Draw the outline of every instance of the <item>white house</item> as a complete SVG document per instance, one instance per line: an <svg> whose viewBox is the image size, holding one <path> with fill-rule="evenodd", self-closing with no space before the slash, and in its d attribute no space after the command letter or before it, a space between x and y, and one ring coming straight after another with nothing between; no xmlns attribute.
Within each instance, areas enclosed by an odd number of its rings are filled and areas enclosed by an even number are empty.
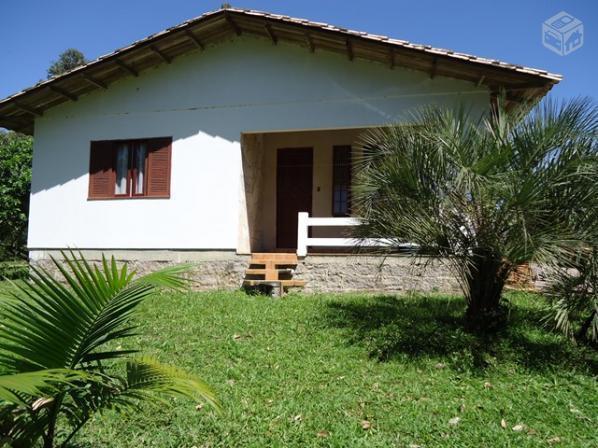
<svg viewBox="0 0 598 448"><path fill-rule="evenodd" d="M204 287L239 287L253 252L256 266L247 272L247 279L287 279L289 285L305 282L310 289L363 289L443 288L452 285L449 274L437 267L422 280L399 254L380 269L378 258L348 254L333 247L346 241L327 238L343 236L341 228L328 225L351 224L345 217L350 213L351 149L364 129L405 121L409 111L423 104L466 105L475 111L487 111L498 90L505 90L508 100L540 99L561 77L539 70L285 16L231 8L209 13L158 33L0 101L0 126L35 135L28 245L32 262L43 263L57 250L75 247L92 258L105 251L147 270L159 264L186 261L198 262L196 277ZM274 270L297 262L294 253L304 254L306 243L310 254L301 258L293 281L289 270ZM298 212L309 213L308 224L325 224L308 232L304 218L298 231ZM313 221L311 217L339 219Z"/></svg>

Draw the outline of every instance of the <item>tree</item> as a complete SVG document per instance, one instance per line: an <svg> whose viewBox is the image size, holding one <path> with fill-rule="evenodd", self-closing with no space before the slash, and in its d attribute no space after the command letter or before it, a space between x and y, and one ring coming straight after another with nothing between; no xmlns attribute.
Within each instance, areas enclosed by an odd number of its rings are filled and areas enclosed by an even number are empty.
<svg viewBox="0 0 598 448"><path fill-rule="evenodd" d="M1 325L0 330L0 434L2 441L16 447L33 446L42 438L44 448L52 448L58 439L64 446L91 417L93 413L107 408L122 411L134 409L143 401L161 401L161 395L199 398L217 407L214 394L200 379L174 367L163 365L147 357L131 357L137 350L121 349L122 340L135 334L137 326L131 319L138 305L160 288L182 289L187 283L182 276L188 268L184 266L170 267L136 279L124 264L120 269L113 258L109 262L104 258L101 266L91 266L82 256L64 254L64 261L53 260L55 268L59 270L62 282L43 269L31 266L33 273L29 282L15 285L15 289L0 301Z"/></svg>
<svg viewBox="0 0 598 448"><path fill-rule="evenodd" d="M358 162L355 195L356 210L365 218L364 224L357 227L357 235L390 239L395 244L411 242L418 248L417 253L443 258L454 269L467 301L466 319L470 326L486 330L501 320L501 296L506 279L517 265L531 262L547 264L570 258L578 248L591 239L598 226L598 175L596 134L598 118L597 106L589 100L574 100L560 104L547 100L533 108L521 107L508 111L501 101L491 114L476 116L466 111L429 108L415 113L413 125L395 126L373 130L363 138L363 154Z"/></svg>
<svg viewBox="0 0 598 448"><path fill-rule="evenodd" d="M12 132L0 133L0 260L7 259L26 258L27 219L29 204L31 173L32 147L33 141L31 137Z"/></svg>
<svg viewBox="0 0 598 448"><path fill-rule="evenodd" d="M48 68L47 73L48 79L62 74L87 63L87 61L84 56L83 53L78 50L73 48L69 48L60 54L58 60L52 62L51 66Z"/></svg>

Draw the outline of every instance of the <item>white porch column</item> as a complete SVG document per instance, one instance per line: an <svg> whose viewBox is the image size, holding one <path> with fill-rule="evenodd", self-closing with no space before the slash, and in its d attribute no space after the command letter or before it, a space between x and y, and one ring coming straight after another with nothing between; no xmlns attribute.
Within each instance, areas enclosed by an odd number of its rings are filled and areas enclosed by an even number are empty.
<svg viewBox="0 0 598 448"><path fill-rule="evenodd" d="M297 256L301 257L305 257L307 255L308 233L308 226L309 214L306 212L299 212L298 214L297 251Z"/></svg>

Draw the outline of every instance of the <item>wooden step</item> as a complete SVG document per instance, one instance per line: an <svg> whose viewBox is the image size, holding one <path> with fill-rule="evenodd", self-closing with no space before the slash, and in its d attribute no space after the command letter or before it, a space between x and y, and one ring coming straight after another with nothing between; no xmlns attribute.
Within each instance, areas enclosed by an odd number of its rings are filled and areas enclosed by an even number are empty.
<svg viewBox="0 0 598 448"><path fill-rule="evenodd" d="M283 264L294 265L298 264L297 254L285 253L252 253L251 263L260 264L269 261L273 262L277 264Z"/></svg>
<svg viewBox="0 0 598 448"><path fill-rule="evenodd" d="M286 289L293 287L303 287L306 282L299 280L295 280L291 278L281 279L280 276L288 277L292 277L294 273L294 269L298 264L298 259L296 254L279 252L281 253L253 253L250 262L250 266L246 269L245 274L246 278L243 282L243 287L268 287L274 296L282 296ZM251 279L246 276L263 276L263 278Z"/></svg>
<svg viewBox="0 0 598 448"><path fill-rule="evenodd" d="M306 282L301 280L244 280L243 286L258 286L264 284L279 283L282 287L286 288L291 287L301 287L305 286Z"/></svg>
<svg viewBox="0 0 598 448"><path fill-rule="evenodd" d="M265 275L268 273L273 272L279 274L293 274L295 269L287 268L266 269L262 268L248 268L245 272L246 275Z"/></svg>

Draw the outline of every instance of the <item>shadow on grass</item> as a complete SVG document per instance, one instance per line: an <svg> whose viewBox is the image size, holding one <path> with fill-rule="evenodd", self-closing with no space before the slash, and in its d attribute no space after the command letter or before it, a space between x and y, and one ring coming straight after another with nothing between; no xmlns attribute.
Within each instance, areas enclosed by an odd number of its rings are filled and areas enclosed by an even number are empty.
<svg viewBox="0 0 598 448"><path fill-rule="evenodd" d="M512 301L508 327L492 335L475 334L465 331L463 318L465 310L464 299L433 295L429 296L379 296L356 300L340 298L328 302L324 319L325 325L346 329L347 343L365 346L371 357L384 362L398 357L416 359L436 359L448 364L456 370L482 373L487 368L497 364L512 363L530 370L543 371L558 369L585 371L589 373L598 373L598 366L596 353L573 345L561 337L541 327L539 323L542 315L539 310Z"/></svg>

